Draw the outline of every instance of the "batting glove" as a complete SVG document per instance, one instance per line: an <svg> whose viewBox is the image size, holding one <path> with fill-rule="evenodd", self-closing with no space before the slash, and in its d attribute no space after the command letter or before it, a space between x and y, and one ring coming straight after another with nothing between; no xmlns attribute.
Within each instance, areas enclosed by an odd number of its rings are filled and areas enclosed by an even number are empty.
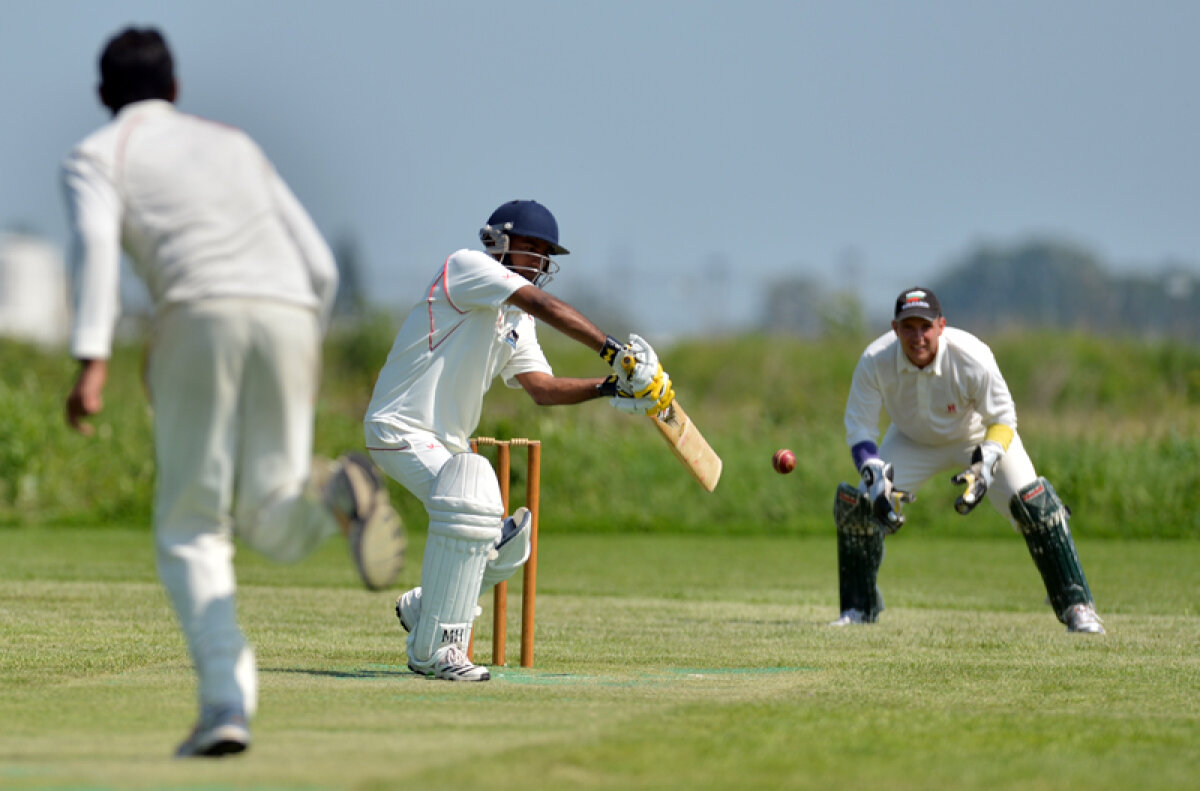
<svg viewBox="0 0 1200 791"><path fill-rule="evenodd" d="M964 515L969 514L984 498L989 487L993 481L995 469L1004 453L1003 447L997 442L988 440L976 447L973 453L970 466L951 478L953 484L964 486L965 490L956 500L954 506L958 513Z"/></svg>
<svg viewBox="0 0 1200 791"><path fill-rule="evenodd" d="M655 352L648 342L636 334L630 334L629 342L613 361L613 367L617 374L622 390L637 397L648 396L662 372L662 367Z"/></svg>
<svg viewBox="0 0 1200 791"><path fill-rule="evenodd" d="M639 396L626 392L618 385L616 389L616 395L610 399L610 404L620 411L630 414L643 414L649 416L657 415L666 409L674 399L674 392L669 375L663 370L655 384L646 395Z"/></svg>

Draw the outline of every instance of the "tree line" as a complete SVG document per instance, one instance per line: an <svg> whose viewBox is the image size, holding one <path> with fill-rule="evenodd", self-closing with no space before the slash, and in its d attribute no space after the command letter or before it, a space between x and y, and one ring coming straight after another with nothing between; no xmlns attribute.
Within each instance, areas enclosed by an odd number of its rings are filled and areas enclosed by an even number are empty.
<svg viewBox="0 0 1200 791"><path fill-rule="evenodd" d="M1192 269L1177 263L1166 263L1154 271L1115 275L1095 254L1080 246L1058 240L1036 239L1010 246L980 245L927 283L940 297L951 324L977 333L1021 329L1065 329L1110 336L1200 341L1200 279ZM868 323L862 313L861 301L851 292L831 292L814 279L798 277L770 284L765 301L762 330L809 336L863 334Z"/></svg>

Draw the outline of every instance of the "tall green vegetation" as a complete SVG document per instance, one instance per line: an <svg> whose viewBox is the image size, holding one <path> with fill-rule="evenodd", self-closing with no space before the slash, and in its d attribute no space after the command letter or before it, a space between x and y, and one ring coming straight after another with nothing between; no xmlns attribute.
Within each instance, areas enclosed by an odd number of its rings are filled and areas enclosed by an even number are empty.
<svg viewBox="0 0 1200 791"><path fill-rule="evenodd" d="M496 384L486 400L480 435L540 437L546 446L543 474L544 530L820 534L830 531L832 494L838 481L854 478L843 436L842 411L853 367L865 341L861 339L816 340L748 335L703 342L690 340L659 349L676 383L679 399L726 462L718 491L707 495L686 475L646 420L616 413L601 401L579 407L536 408L524 393ZM1085 536L1200 538L1200 519L1192 505L1200 480L1200 349L1185 344L1114 341L1075 333L1001 335L991 344L1016 396L1024 441L1041 473L1051 480L1075 513L1074 530ZM0 524L148 524L153 483L150 409L140 386L140 350L121 348L113 360L105 411L92 438L79 437L64 427L62 405L75 371L67 357L5 342L0 348ZM392 322L377 317L352 330L339 331L328 343L316 435L316 452L328 455L362 447L361 417L391 341ZM1008 528L1001 516L986 508L964 520L949 507L956 491L947 481L933 480L910 507L909 530L959 535L1004 535ZM546 331L542 338L557 374L598 377L606 370L593 354ZM424 528L421 505L395 485L393 495L411 530ZM798 452L799 465L790 476L771 472L770 454L784 445Z"/></svg>

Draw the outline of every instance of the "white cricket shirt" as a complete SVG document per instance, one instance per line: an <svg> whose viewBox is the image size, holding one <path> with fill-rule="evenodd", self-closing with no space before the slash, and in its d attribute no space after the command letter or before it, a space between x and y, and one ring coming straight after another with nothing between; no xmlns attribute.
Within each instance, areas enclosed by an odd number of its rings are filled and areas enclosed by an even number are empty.
<svg viewBox="0 0 1200 791"><path fill-rule="evenodd" d="M71 349L76 359L108 358L119 309L119 254L123 245L137 274L146 283L156 311L173 304L212 298L247 297L274 300L315 309L326 323L336 294L337 274L334 258L315 225L256 144L240 130L179 112L169 101L149 100L125 105L112 120L79 143L63 162L63 178L72 235L71 261L76 293Z"/></svg>
<svg viewBox="0 0 1200 791"><path fill-rule="evenodd" d="M537 340L534 318L504 301L529 282L482 251L462 249L449 256L426 289L424 299L412 308L398 333L378 380L364 422L379 423L401 433L412 430L433 433L454 451L465 451L479 421L483 398L495 376L501 376L508 387L520 387L515 377L525 372L553 373Z"/></svg>
<svg viewBox="0 0 1200 791"><path fill-rule="evenodd" d="M867 346L856 367L845 412L846 441L852 447L863 441L877 442L881 410L885 410L894 427L914 442L930 445L982 442L987 426L998 423L1017 429L1016 407L990 348L971 333L947 326L941 335L935 360L921 370L907 359L894 332L889 331Z"/></svg>

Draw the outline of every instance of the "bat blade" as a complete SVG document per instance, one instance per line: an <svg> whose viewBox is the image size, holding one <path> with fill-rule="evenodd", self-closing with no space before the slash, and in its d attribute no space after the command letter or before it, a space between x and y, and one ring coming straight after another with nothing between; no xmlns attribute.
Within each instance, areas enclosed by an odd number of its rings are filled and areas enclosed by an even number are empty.
<svg viewBox="0 0 1200 791"><path fill-rule="evenodd" d="M667 409L657 415L650 418L665 439L675 455L691 474L707 491L712 492L718 484L722 470L722 461L677 401L673 401Z"/></svg>

